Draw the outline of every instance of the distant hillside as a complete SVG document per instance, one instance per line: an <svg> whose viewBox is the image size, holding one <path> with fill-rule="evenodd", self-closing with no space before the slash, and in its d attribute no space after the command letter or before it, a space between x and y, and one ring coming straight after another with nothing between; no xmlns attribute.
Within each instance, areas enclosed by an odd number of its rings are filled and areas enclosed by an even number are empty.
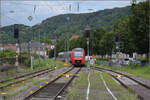
<svg viewBox="0 0 150 100"><path fill-rule="evenodd" d="M79 35L84 32L85 27L88 23L90 25L92 29L103 27L108 31L109 31L112 29L112 25L119 19L125 17L123 16L127 16L131 15L131 10L129 6L128 7L109 9L107 9L91 13L77 14L67 14L55 16L47 19L43 21L42 22L40 25L35 25L31 27L20 25L20 41L23 42L29 41L34 35L35 39L38 39L38 34L40 31L41 36L46 36L50 38L53 38L55 34L58 38L68 34L70 36L73 34L77 34ZM11 43L14 41L13 38L13 27L11 26L1 27L1 34L0 32L1 41L6 43ZM69 15L70 19L68 22L67 18Z"/></svg>

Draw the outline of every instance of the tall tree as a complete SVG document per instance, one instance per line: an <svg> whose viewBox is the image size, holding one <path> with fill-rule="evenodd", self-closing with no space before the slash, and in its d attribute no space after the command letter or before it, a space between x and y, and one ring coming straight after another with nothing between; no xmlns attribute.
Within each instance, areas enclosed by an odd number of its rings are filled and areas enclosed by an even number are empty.
<svg viewBox="0 0 150 100"><path fill-rule="evenodd" d="M130 22L129 17L125 17L123 18L118 21L117 22L115 25L114 33L118 35L119 37L119 43L120 51L124 53L131 54L134 52L135 52L135 46L133 42L133 38L130 33L129 22Z"/></svg>
<svg viewBox="0 0 150 100"><path fill-rule="evenodd" d="M148 54L149 52L149 13L150 15L149 10L149 6L150 2L148 1L144 2L142 2L138 4L133 7L133 14L130 18L130 27L132 38L134 39L134 43L136 47L136 51L141 54L145 54L144 53Z"/></svg>
<svg viewBox="0 0 150 100"><path fill-rule="evenodd" d="M114 35L114 33L112 32L108 32L110 33L106 33L102 38L100 42L100 46L101 50L100 48L100 53L101 55L105 55L106 54L111 55L115 44Z"/></svg>
<svg viewBox="0 0 150 100"><path fill-rule="evenodd" d="M101 50L100 45L100 40L101 40L103 36L106 32L104 29L105 28L99 28L95 30L92 30L91 35L91 43L90 41L91 49L91 53L94 54L100 54L100 48Z"/></svg>

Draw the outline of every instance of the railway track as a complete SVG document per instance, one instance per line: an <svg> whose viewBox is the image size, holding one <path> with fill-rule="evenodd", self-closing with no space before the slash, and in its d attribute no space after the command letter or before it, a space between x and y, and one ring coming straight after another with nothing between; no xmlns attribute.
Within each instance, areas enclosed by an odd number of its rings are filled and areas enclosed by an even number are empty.
<svg viewBox="0 0 150 100"><path fill-rule="evenodd" d="M21 78L35 74L43 71L49 70L51 68L48 68L44 69L37 71L25 74L11 78L12 79L2 80L1 79L0 83L4 83L17 79Z"/></svg>
<svg viewBox="0 0 150 100"><path fill-rule="evenodd" d="M137 94L139 99L142 100L149 100L150 96L149 93L150 95L150 87L148 85L144 84L139 81L135 79L134 79L128 75L124 74L120 72L118 72L108 69L96 67L90 67L93 69L99 71L103 71L109 74L110 75L116 80L123 86L128 89L131 90L131 88L134 89L134 90Z"/></svg>
<svg viewBox="0 0 150 100"><path fill-rule="evenodd" d="M13 78L8 80L1 81L1 85L2 83L5 85L0 86L0 90L1 88L2 90L8 88L6 87L13 86L15 83L15 85L21 83L23 83L25 81L38 76L43 75L52 71L56 69L54 68L51 69L50 67L49 69L45 69L38 71L26 74L16 77ZM14 82L9 82L12 81ZM16 81L13 81L14 80Z"/></svg>
<svg viewBox="0 0 150 100"><path fill-rule="evenodd" d="M78 74L81 69L82 68L73 68L75 67L72 68L61 74L51 81L49 83L38 90L34 92L34 93L27 96L22 100L55 100L59 99L60 100L63 96L65 90L70 84L76 76L74 75ZM71 75L70 77L68 76L67 78L67 75ZM64 76L66 75L66 77L62 77Z"/></svg>

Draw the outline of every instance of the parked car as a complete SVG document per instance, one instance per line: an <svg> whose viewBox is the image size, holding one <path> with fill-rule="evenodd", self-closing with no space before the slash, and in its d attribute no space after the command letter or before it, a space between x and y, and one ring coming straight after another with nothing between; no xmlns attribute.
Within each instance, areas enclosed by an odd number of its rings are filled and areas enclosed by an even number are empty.
<svg viewBox="0 0 150 100"><path fill-rule="evenodd" d="M127 58L123 60L123 65L129 65L130 63L129 59Z"/></svg>

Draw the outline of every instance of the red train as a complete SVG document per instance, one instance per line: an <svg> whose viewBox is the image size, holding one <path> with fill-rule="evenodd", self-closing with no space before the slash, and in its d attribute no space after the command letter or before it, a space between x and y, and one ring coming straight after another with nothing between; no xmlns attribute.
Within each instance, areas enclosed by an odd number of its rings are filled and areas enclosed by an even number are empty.
<svg viewBox="0 0 150 100"><path fill-rule="evenodd" d="M71 53L71 61L74 66L84 66L85 60L85 52L83 48L74 48Z"/></svg>

